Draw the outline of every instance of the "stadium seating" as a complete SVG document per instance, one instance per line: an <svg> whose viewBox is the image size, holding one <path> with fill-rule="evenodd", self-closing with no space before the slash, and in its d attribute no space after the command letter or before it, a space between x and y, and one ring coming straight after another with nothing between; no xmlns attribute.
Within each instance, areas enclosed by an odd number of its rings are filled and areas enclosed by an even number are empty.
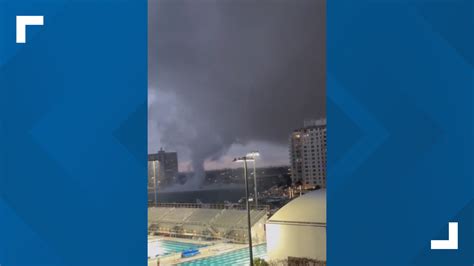
<svg viewBox="0 0 474 266"><path fill-rule="evenodd" d="M263 217L266 214L265 211L261 211L251 210L250 217L251 215L251 224L253 224ZM245 215L245 218L238 221L237 227L241 228L247 226L247 218Z"/></svg>
<svg viewBox="0 0 474 266"><path fill-rule="evenodd" d="M208 224L219 214L221 210L213 209L195 209L196 211L186 219L186 223L189 224Z"/></svg>
<svg viewBox="0 0 474 266"><path fill-rule="evenodd" d="M247 236L246 232L247 224L247 211L239 209L221 209L199 208L175 207L151 207L149 210L149 230L155 232L168 234L181 234L188 237L213 237L219 239L229 239L240 242L244 242ZM267 210L251 210L251 224L253 225L265 217L266 220Z"/></svg>
<svg viewBox="0 0 474 266"><path fill-rule="evenodd" d="M184 208L180 208L178 209L173 209L160 218L158 218L158 221L162 220L162 221L180 224L185 222L184 221L196 211L200 209Z"/></svg>
<svg viewBox="0 0 474 266"><path fill-rule="evenodd" d="M239 220L241 220L246 217L247 213L245 211L239 210L232 210L224 209L216 219L214 220L213 225L217 227L224 227L229 228L233 227L241 221Z"/></svg>
<svg viewBox="0 0 474 266"><path fill-rule="evenodd" d="M148 211L148 220L151 221L157 221L161 220L164 216L173 210L173 208L149 208Z"/></svg>

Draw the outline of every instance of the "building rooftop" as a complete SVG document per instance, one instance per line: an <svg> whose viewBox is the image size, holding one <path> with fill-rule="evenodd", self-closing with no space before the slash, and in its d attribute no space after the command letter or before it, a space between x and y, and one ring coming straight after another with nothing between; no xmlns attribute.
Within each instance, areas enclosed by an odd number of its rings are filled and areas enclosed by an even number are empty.
<svg viewBox="0 0 474 266"><path fill-rule="evenodd" d="M275 213L268 221L268 223L311 223L326 224L326 192L325 188L320 190L312 191L295 199L291 201Z"/></svg>

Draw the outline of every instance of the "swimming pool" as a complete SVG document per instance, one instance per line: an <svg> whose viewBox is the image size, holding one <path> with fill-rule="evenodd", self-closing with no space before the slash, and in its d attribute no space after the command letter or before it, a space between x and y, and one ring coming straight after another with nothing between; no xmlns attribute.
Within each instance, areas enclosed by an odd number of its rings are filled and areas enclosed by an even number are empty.
<svg viewBox="0 0 474 266"><path fill-rule="evenodd" d="M157 256L161 256L173 253L180 253L185 250L198 248L206 246L197 244L182 242L167 240L153 240L148 242L148 257L153 258Z"/></svg>
<svg viewBox="0 0 474 266"><path fill-rule="evenodd" d="M202 259L195 260L179 264L177 265L186 266L211 265L221 266L222 265L249 265L249 252L248 248L243 248L245 249L241 249L216 256ZM254 258L266 258L266 244L264 244L253 247L253 254Z"/></svg>

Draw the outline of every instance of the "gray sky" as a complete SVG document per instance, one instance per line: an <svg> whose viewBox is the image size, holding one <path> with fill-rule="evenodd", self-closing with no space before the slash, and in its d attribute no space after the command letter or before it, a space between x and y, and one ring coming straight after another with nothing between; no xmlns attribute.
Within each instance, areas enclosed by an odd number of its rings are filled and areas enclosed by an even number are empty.
<svg viewBox="0 0 474 266"><path fill-rule="evenodd" d="M181 170L200 168L204 162L207 168L229 167L232 158L243 154L247 151L257 149L262 153L261 165L274 165L289 164L288 137L292 130L301 127L304 119L325 117L325 19L325 1L316 0L150 0L149 11L149 152L156 152L160 147L178 152Z"/></svg>

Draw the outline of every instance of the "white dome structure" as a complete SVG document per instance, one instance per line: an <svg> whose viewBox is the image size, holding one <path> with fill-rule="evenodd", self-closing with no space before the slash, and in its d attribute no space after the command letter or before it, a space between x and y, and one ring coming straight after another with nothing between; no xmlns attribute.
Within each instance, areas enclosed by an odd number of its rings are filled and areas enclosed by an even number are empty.
<svg viewBox="0 0 474 266"><path fill-rule="evenodd" d="M326 261L326 189L310 192L291 201L275 213L268 221L266 225L267 254L269 261L288 259L288 257L307 258Z"/></svg>

